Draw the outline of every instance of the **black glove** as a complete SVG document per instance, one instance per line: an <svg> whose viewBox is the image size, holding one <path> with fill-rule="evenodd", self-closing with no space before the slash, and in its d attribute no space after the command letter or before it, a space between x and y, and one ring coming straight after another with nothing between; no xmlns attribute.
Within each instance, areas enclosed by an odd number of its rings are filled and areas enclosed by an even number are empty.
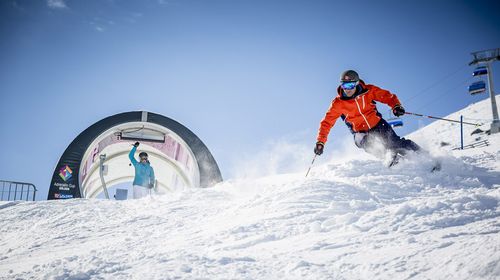
<svg viewBox="0 0 500 280"><path fill-rule="evenodd" d="M316 144L315 148L314 149L314 153L317 155L321 155L323 153L324 147L324 143L319 141Z"/></svg>
<svg viewBox="0 0 500 280"><path fill-rule="evenodd" d="M393 110L393 114L398 117L399 117L405 114L405 110L402 106L398 104L399 105L394 106L392 110Z"/></svg>
<svg viewBox="0 0 500 280"><path fill-rule="evenodd" d="M135 142L133 146L138 147L140 143L139 142Z"/></svg>

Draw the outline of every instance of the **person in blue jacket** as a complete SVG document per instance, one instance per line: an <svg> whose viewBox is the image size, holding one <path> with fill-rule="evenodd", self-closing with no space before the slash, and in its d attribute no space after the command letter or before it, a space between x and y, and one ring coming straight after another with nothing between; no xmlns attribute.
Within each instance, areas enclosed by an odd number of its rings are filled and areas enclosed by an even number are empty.
<svg viewBox="0 0 500 280"><path fill-rule="evenodd" d="M129 154L129 158L131 162L135 169L135 175L133 183L133 197L134 199L143 197L148 195L153 187L154 187L155 177L154 171L148 160L148 154L145 152L141 152L139 155L140 161L137 161L134 156L138 146L139 146L139 142L136 142L133 147Z"/></svg>

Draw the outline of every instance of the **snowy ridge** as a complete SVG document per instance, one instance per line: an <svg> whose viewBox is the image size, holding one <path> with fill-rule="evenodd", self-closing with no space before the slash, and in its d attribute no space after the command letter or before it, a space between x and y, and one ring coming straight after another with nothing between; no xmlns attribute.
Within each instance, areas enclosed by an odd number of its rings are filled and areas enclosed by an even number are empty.
<svg viewBox="0 0 500 280"><path fill-rule="evenodd" d="M358 159L315 166L308 179L302 174L286 174L255 179L230 180L208 189L189 189L167 195L128 201L82 200L23 202L0 202L0 279L342 279L500 279L500 179L499 154L500 134L479 136L489 141L490 146L460 151L449 151L451 145L443 147L446 152L441 152L442 172L429 173L432 163L430 159L413 157L388 170L379 160ZM446 128L446 123L437 122L409 136L420 144L452 138L455 128ZM464 109L480 112L485 101Z"/></svg>

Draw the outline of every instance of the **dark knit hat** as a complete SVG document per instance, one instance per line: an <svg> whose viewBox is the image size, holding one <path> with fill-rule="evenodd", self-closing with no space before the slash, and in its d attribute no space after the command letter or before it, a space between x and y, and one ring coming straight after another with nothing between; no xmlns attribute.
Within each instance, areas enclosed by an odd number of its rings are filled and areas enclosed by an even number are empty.
<svg viewBox="0 0 500 280"><path fill-rule="evenodd" d="M345 71L341 74L340 79L341 82L355 81L359 81L359 76L357 72L353 70L349 70Z"/></svg>

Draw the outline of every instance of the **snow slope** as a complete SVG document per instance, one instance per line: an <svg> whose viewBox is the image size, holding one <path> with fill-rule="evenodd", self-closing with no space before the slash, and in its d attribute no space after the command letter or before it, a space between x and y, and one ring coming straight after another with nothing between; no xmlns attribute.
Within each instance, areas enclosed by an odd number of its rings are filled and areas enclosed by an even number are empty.
<svg viewBox="0 0 500 280"><path fill-rule="evenodd" d="M386 168L380 161L367 159L333 162L314 168L309 178L304 178L304 174L287 174L255 179L230 180L209 189L189 189L168 195L127 201L83 200L24 202L1 202L0 207L0 279L297 279L500 279L500 209L499 134L484 137L496 145L441 155L443 171L429 174L429 163L424 158L404 161L392 169ZM438 132L425 128L410 137L433 137Z"/></svg>
<svg viewBox="0 0 500 280"><path fill-rule="evenodd" d="M408 135L409 138L423 144L432 150L439 146L441 150L449 151L451 155L461 158L465 161L475 165L479 165L500 171L500 164L498 160L500 156L500 138L498 134L494 135L488 135L482 133L471 135L474 130L479 129L485 131L489 131L492 120L492 111L490 97L485 99L447 116L445 118L459 121L462 114L464 122L479 124L483 124L479 126L469 125L463 125L464 134L464 150L457 150L460 146L460 124L443 121L436 121L427 126ZM500 104L500 95L496 95L496 101L498 107ZM477 148L470 148L471 145L478 146ZM449 145L442 146L442 142Z"/></svg>

